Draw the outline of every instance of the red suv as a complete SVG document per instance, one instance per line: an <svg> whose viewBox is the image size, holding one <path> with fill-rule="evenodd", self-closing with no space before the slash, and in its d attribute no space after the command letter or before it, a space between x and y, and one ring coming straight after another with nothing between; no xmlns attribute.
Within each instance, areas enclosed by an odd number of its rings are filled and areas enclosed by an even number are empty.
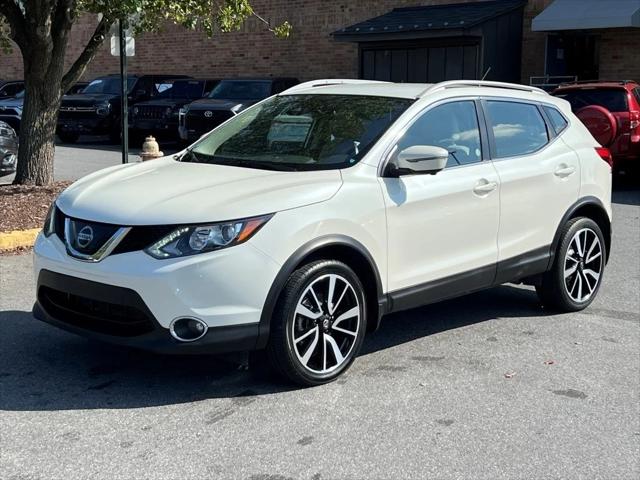
<svg viewBox="0 0 640 480"><path fill-rule="evenodd" d="M612 154L615 170L624 170L629 167L636 167L640 161L640 85L634 81L593 81L580 83L563 84L551 93L570 102L573 111L587 127L597 141L602 145L609 148Z"/></svg>

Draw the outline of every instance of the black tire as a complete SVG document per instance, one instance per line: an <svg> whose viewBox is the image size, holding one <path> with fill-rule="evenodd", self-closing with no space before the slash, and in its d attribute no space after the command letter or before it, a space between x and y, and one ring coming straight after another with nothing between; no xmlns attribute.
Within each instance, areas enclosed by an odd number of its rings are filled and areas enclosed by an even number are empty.
<svg viewBox="0 0 640 480"><path fill-rule="evenodd" d="M58 137L59 137L62 143L74 144L78 141L79 137L79 134L71 132L58 131Z"/></svg>
<svg viewBox="0 0 640 480"><path fill-rule="evenodd" d="M541 284L535 287L543 306L549 310L561 312L573 312L583 310L594 300L602 283L607 252L603 234L599 226L591 218L580 217L569 220L562 230L553 265L551 269L543 275ZM599 243L600 255L594 259L588 262L586 249L594 242L596 236ZM574 239L578 232L586 236L584 252L577 251ZM594 278L589 272L595 272L596 264L598 268L598 278ZM569 272L575 266L576 270L565 279L565 272ZM583 286L586 293L588 289L592 289L590 293L583 298ZM567 253L571 248L571 259L567 258ZM572 260L575 256L579 261Z"/></svg>
<svg viewBox="0 0 640 480"><path fill-rule="evenodd" d="M312 386L328 383L336 379L350 367L361 348L366 330L366 306L364 289L356 274L344 263L334 260L318 260L303 266L291 275L281 294L272 317L270 336L266 351L269 363L274 372L299 385ZM311 306L314 316L324 312L320 318L315 319L296 312L299 302L311 302L311 287L322 306L320 310L317 306ZM328 290L325 296L322 292L326 281L327 290L332 277L336 279L333 299L340 295L330 316L331 307L327 307ZM293 337L297 328L305 330L311 335L301 340L301 334L294 345ZM314 371L313 367L318 359L321 366ZM314 349L310 358L306 354L313 345ZM357 310L358 317L348 314ZM300 359L300 350L306 351ZM302 363L307 356L307 365ZM345 330L353 332L347 336ZM342 358L338 358L335 347ZM334 330L334 324L341 331ZM325 349L321 350L320 343Z"/></svg>

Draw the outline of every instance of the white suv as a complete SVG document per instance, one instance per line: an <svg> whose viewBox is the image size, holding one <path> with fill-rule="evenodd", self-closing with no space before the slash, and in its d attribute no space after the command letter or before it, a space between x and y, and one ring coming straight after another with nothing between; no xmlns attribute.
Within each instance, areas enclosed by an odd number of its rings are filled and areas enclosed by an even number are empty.
<svg viewBox="0 0 640 480"><path fill-rule="evenodd" d="M561 311L581 310L591 303L599 289L611 242L611 172L609 151L600 147L564 101L535 88L494 82L454 81L431 85L342 80L326 80L301 84L243 111L176 156L101 170L71 185L55 202L35 246L37 297L35 317L81 335L160 352L187 353L254 351L267 358L277 372L304 386L333 381L353 363L367 333L377 328L383 315L509 282L534 284L545 307Z"/></svg>

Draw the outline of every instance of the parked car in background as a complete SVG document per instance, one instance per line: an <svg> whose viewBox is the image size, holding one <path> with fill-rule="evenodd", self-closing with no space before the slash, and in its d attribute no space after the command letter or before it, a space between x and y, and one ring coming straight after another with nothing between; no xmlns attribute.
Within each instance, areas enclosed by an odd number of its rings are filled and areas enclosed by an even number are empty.
<svg viewBox="0 0 640 480"><path fill-rule="evenodd" d="M7 97L0 100L0 121L7 123L14 129L19 132L24 101L24 90L21 90L19 93L12 97Z"/></svg>
<svg viewBox="0 0 640 480"><path fill-rule="evenodd" d="M16 132L11 126L4 122L0 121L0 177L10 175L15 173L17 161L18 147L18 137Z"/></svg>
<svg viewBox="0 0 640 480"><path fill-rule="evenodd" d="M8 81L4 81L0 80L0 99L12 97L16 95L24 89L24 82L21 80Z"/></svg>
<svg viewBox="0 0 640 480"><path fill-rule="evenodd" d="M208 97L188 104L180 112L180 123L179 132L181 140L192 142L243 110L256 103L268 97L281 92L299 83L296 78L240 78L222 80L213 90Z"/></svg>
<svg viewBox="0 0 640 480"><path fill-rule="evenodd" d="M573 111L580 120L584 123L596 140L611 151L614 163L614 170L619 172L640 167L640 85L634 81L594 81L565 84L553 91L553 95L567 100L571 105Z"/></svg>
<svg viewBox="0 0 640 480"><path fill-rule="evenodd" d="M119 75L109 75L92 80L80 93L64 96L61 104L57 128L57 133L61 141L67 143L75 143L81 135L108 135L112 142L119 143L121 126L120 121L121 84ZM163 91L170 87L175 78L189 78L181 75L130 75L127 79L128 95L131 105L154 98Z"/></svg>
<svg viewBox="0 0 640 480"><path fill-rule="evenodd" d="M496 82L452 81L431 85L332 79L304 83L246 109L179 154L151 161L108 168L83 178L64 191L52 205L33 249L37 295L34 317L86 337L159 352L186 354L255 350L251 360L270 363L275 371L302 386L328 383L346 371L358 355L366 333L377 330L381 316L511 282L535 285L541 302L550 312L582 311L595 299L602 281L611 242L611 170L608 150L600 146L573 114L568 103L537 88Z"/></svg>
<svg viewBox="0 0 640 480"><path fill-rule="evenodd" d="M211 93L220 80L210 79L184 79L174 81L172 87L158 94L153 100L141 102L132 107L129 117L130 137L139 139L145 135L150 134L157 136L165 136L174 139L178 137L179 110L185 105L195 100L203 98Z"/></svg>
<svg viewBox="0 0 640 480"><path fill-rule="evenodd" d="M13 97L10 97L0 100L0 121L4 121L10 125L18 132L20 131L20 127L25 95L25 90L22 90ZM77 92L83 90L86 86L88 82L77 82L68 92Z"/></svg>

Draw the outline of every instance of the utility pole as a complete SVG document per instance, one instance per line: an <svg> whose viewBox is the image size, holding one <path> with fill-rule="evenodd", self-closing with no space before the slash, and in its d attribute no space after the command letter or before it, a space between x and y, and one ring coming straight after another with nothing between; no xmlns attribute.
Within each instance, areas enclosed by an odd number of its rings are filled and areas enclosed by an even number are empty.
<svg viewBox="0 0 640 480"><path fill-rule="evenodd" d="M128 90L127 67L126 37L125 32L126 26L122 24L126 21L120 18L119 23L119 42L120 64L121 86L121 132L122 154L122 163L124 164L128 163Z"/></svg>

